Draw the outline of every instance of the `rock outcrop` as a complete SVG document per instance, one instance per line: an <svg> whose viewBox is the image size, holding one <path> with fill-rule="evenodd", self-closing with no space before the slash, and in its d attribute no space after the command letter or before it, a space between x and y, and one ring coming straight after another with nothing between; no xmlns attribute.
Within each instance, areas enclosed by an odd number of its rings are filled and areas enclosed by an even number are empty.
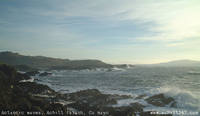
<svg viewBox="0 0 200 116"><path fill-rule="evenodd" d="M132 116L138 114L142 116L162 116L160 115L152 114L143 111L144 105L137 103L132 103L128 106L113 107L114 104L117 104L117 100L124 99L132 98L131 96L123 95L118 95L104 94L100 92L100 91L96 89L92 89L84 90L72 93L62 94L53 90L45 85L38 84L34 82L21 82L21 80L26 80L31 78L25 74L21 74L17 72L14 68L7 65L2 65L1 63L0 68L0 109L3 111L20 111L24 112L24 115L27 115L27 112L34 111L40 113L39 115L53 115L79 116L89 116L87 115L96 116ZM146 99L148 103L158 106L162 106L167 105L175 101L174 99L165 97L162 93L161 95L156 95ZM172 116L170 115L164 115L167 116ZM54 112L47 112L52 111Z"/></svg>
<svg viewBox="0 0 200 116"><path fill-rule="evenodd" d="M41 73L39 71L29 71L25 73L26 75L31 76L37 76L35 75L39 74Z"/></svg>
<svg viewBox="0 0 200 116"><path fill-rule="evenodd" d="M172 97L167 97L163 95L165 94L157 94L159 95L155 95L146 99L146 101L150 104L151 104L155 106L163 107L167 105L171 105L171 107L175 107L176 102L175 101Z"/></svg>
<svg viewBox="0 0 200 116"><path fill-rule="evenodd" d="M52 110L52 109L56 110L61 109L64 111L68 110L60 104L52 103L50 103L47 99L40 97L35 97L31 94L34 93L41 93L43 90L46 91L46 89L51 89L47 87L45 88L43 87L45 86L34 83L30 84L31 83L22 83L18 82L21 80L28 79L30 78L26 75L18 73L17 73L15 69L9 66L5 65L0 65L0 90L1 88L0 95L0 109L3 111L11 111L9 112L16 111L20 111L26 113L23 115L28 115L26 114L27 112L25 111L37 111L44 114L48 110Z"/></svg>

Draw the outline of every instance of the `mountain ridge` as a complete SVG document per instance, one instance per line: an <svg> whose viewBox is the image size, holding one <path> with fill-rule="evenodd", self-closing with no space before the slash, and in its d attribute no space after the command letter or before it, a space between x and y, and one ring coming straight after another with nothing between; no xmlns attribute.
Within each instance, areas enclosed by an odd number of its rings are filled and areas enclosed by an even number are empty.
<svg viewBox="0 0 200 116"><path fill-rule="evenodd" d="M171 67L195 67L193 66L197 67L196 66L200 67L200 61L187 59L183 59L179 60L175 60L167 62L158 63L154 64L149 64L149 66L156 66Z"/></svg>

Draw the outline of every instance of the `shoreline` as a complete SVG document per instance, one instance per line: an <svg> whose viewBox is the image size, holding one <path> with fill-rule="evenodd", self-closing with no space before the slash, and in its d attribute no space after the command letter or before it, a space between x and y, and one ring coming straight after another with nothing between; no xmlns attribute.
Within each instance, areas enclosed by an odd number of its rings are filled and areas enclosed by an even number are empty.
<svg viewBox="0 0 200 116"><path fill-rule="evenodd" d="M126 95L122 95L102 94L99 90L95 89L91 89L79 91L72 93L62 94L53 90L45 85L39 84L35 82L21 82L19 81L31 79L30 77L24 74L19 73L13 68L7 65L0 65L1 79L3 83L1 83L1 88L6 88L0 92L2 98L0 108L2 112L0 113L6 113L2 111L23 111L27 113L32 111L33 112L41 112L37 115L64 115L71 116L75 115L86 116L90 115L97 116L128 116L134 114L134 115L139 114L142 116L162 116L153 111L154 112L148 111L144 111L145 106L139 103L132 103L128 106L113 107L113 105L116 105L118 100L131 98L131 96ZM174 104L170 106L175 108L176 103L174 99L169 97L165 97L164 94L158 94L146 99L147 102L153 105L157 106L162 107L169 104ZM172 116L170 113L164 116ZM48 111L54 111L52 112L46 112ZM14 102L17 100L19 102Z"/></svg>

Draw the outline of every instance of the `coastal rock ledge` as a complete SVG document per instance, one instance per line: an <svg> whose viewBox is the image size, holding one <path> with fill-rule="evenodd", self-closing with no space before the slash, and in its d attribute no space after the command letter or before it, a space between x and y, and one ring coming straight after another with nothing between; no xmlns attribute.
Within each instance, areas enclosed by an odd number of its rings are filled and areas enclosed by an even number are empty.
<svg viewBox="0 0 200 116"><path fill-rule="evenodd" d="M144 116L173 116L171 115L165 115L151 114L151 111L142 111L145 106L139 103L132 103L128 106L113 107L113 105L117 104L117 100L134 98L127 95L122 95L104 94L100 92L100 91L96 89L92 89L84 90L72 93L63 94L58 92L56 92L47 86L33 82L25 82L27 81L22 82L21 80L27 80L31 78L25 74L18 73L13 67L4 64L0 64L0 90L1 88L0 95L0 115L11 115L15 111L19 111L14 115L44 115L42 116L50 115L55 116L53 115L74 116L137 116L135 115ZM160 95L156 95L146 99L147 102L153 105L160 107L170 104L171 102L175 102L173 98L168 98L161 94Z"/></svg>

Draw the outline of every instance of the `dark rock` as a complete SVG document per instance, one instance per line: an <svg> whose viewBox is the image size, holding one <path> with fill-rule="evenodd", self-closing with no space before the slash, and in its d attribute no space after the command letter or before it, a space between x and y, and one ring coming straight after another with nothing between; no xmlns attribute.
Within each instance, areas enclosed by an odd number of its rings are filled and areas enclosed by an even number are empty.
<svg viewBox="0 0 200 116"><path fill-rule="evenodd" d="M121 107L119 107L114 109L114 112L110 112L115 116L129 116L130 114L130 116L136 113L135 112L135 111L133 107L125 106Z"/></svg>
<svg viewBox="0 0 200 116"><path fill-rule="evenodd" d="M142 94L144 95L140 95L135 98L136 99L141 99L147 96L146 94Z"/></svg>
<svg viewBox="0 0 200 116"><path fill-rule="evenodd" d="M21 83L20 84L19 79L24 79L24 75L16 72L12 67L5 65L0 65L0 109L3 110L16 111L14 110L21 111L25 111L23 112L30 111L39 111L44 113L46 110L50 110L50 109L66 111L68 109L67 108L59 104L51 104L48 99L40 97L36 97L32 96L32 93L41 93L47 90L53 92L55 92L46 86L33 83Z"/></svg>
<svg viewBox="0 0 200 116"><path fill-rule="evenodd" d="M24 80L32 79L30 77L24 74L18 73L16 75L16 79L15 80L19 82L19 81Z"/></svg>
<svg viewBox="0 0 200 116"><path fill-rule="evenodd" d="M133 103L128 106L112 107L112 105L117 103L117 100L122 99L130 98L132 96L120 95L102 94L99 90L95 89L82 90L77 92L64 94L58 93L48 87L48 86L35 83L36 82L28 82L24 83L18 82L21 80L31 78L26 75L17 73L15 69L9 66L5 65L0 65L0 110L6 110L15 111L13 110L22 111L38 111L42 113L42 115L47 115L45 111L55 111L56 113L55 115L63 115L67 114L69 107L84 112L85 116L89 115L88 111L93 111L96 116L98 111L107 112L109 113L103 116L130 116L135 115L139 113L142 116L162 116L160 115L152 114L149 112L144 112L143 110L144 106L138 103ZM146 99L147 102L158 106L162 106L167 105L174 102L173 98L166 98L163 94L159 94ZM57 102L58 100L73 101L69 104L63 105ZM51 95L56 97L48 98L39 96L35 96L35 94L46 95ZM163 115L166 116L172 116L170 115ZM63 111L61 112L56 112L57 111Z"/></svg>
<svg viewBox="0 0 200 116"><path fill-rule="evenodd" d="M15 69L14 68L9 66L5 64L1 64L3 65L0 65L0 71L11 78L14 79L14 77L17 73Z"/></svg>
<svg viewBox="0 0 200 116"><path fill-rule="evenodd" d="M110 98L117 100L128 99L132 98L132 96L130 95L122 95L112 94L108 94Z"/></svg>
<svg viewBox="0 0 200 116"><path fill-rule="evenodd" d="M16 83L20 81L21 80L25 80L30 79L30 77L24 74L19 73L18 74L14 68L4 64L2 65L0 65L0 71L2 72L2 76L3 74L5 79L6 77L7 81L13 82L11 83Z"/></svg>
<svg viewBox="0 0 200 116"><path fill-rule="evenodd" d="M41 76L48 76L53 74L48 72L44 72L38 75Z"/></svg>
<svg viewBox="0 0 200 116"><path fill-rule="evenodd" d="M36 76L34 75L41 73L38 71L32 71L24 73L29 76Z"/></svg>
<svg viewBox="0 0 200 116"><path fill-rule="evenodd" d="M106 94L102 94L101 92L96 89L89 89L87 90L83 90L78 92L72 93L69 95L71 100L75 101L79 103L87 103L91 105L92 106L98 106L107 105L116 104L117 102L116 100L111 97L109 96L111 95Z"/></svg>
<svg viewBox="0 0 200 116"><path fill-rule="evenodd" d="M175 100L171 97L165 97L164 94L157 94L159 95L155 95L146 99L145 99L148 103L153 105L156 106L163 107L173 102L175 106Z"/></svg>
<svg viewBox="0 0 200 116"><path fill-rule="evenodd" d="M145 107L145 106L136 102L137 103L131 103L130 106L134 108L134 110L138 112L142 112L144 107Z"/></svg>
<svg viewBox="0 0 200 116"><path fill-rule="evenodd" d="M35 94L43 94L50 95L55 93L55 91L51 89L47 86L46 85L38 84L34 82L28 82L24 83L18 83L17 86L19 86L22 90L23 88L23 91L28 93Z"/></svg>
<svg viewBox="0 0 200 116"><path fill-rule="evenodd" d="M144 106L138 103L134 103L129 106L116 107L112 107L112 105L117 104L117 100L123 99L127 99L132 97L131 96L125 95L120 95L102 94L99 90L95 89L87 89L89 90L84 90L77 92L68 94L68 100L72 100L76 102L68 105L69 106L79 110L86 112L86 113L90 111L94 111L96 113L99 111L106 112L110 114L108 115L115 116L126 116L131 114L137 111L143 111L143 108Z"/></svg>

